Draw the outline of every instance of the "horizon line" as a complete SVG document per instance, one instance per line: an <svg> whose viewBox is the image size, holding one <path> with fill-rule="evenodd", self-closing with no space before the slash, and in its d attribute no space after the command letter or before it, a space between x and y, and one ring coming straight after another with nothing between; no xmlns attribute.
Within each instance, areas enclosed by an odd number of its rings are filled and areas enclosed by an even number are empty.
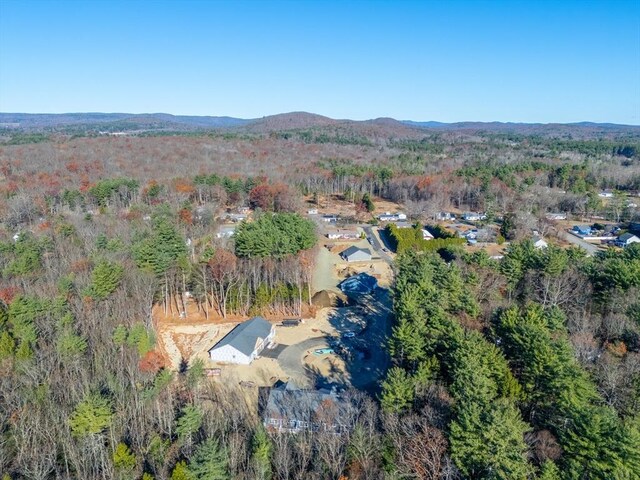
<svg viewBox="0 0 640 480"><path fill-rule="evenodd" d="M435 123L447 125L463 123L476 123L489 124L494 123L524 125L573 125L580 124L609 125L635 127L640 127L640 123L636 124L626 123L619 123L608 121L579 120L566 122L554 121L547 122L543 121L524 121L502 120L461 120L451 121L429 120L400 119L390 116L382 116L371 118L367 118L359 120L350 118L336 118L325 115L302 110L294 110L296 111L283 112L272 114L249 118L230 115L189 114L181 113L171 113L159 111L155 112L142 112L138 113L122 111L82 111L50 112L10 112L0 111L0 115L92 115L96 114L103 115L124 115L141 116L166 115L176 117L219 118L227 118L248 121L258 121L270 117L283 115L304 114L327 118L336 121L344 121L363 122L388 119L403 123L409 122L418 123Z"/></svg>

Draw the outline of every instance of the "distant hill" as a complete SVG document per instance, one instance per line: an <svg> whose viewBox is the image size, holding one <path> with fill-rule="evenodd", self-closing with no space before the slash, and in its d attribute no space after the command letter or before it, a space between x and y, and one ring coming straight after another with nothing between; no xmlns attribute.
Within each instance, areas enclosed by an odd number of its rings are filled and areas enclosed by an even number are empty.
<svg viewBox="0 0 640 480"><path fill-rule="evenodd" d="M162 113L146 114L111 113L83 113L47 114L0 113L0 125L6 124L25 129L42 129L84 125L88 127L113 124L127 126L152 126L168 128L174 127L187 128L228 128L241 126L253 121L225 116L181 116Z"/></svg>
<svg viewBox="0 0 640 480"><path fill-rule="evenodd" d="M245 126L245 129L254 132L264 132L313 128L330 126L334 126L340 122L331 118L315 114L304 112L293 112L268 116L248 122Z"/></svg>
<svg viewBox="0 0 640 480"><path fill-rule="evenodd" d="M364 121L340 120L305 112L291 112L254 119L244 119L225 116L186 116L161 113L142 114L112 113L25 114L21 113L0 113L0 129L18 129L27 131L100 132L128 131L134 133L165 131L169 132L230 131L259 134L300 130L314 130L329 135L342 135L372 138L388 138L419 137L428 132L496 133L584 138L640 135L640 126L585 122L557 124L495 122L468 122L446 123L434 121L401 121L391 118L378 118Z"/></svg>

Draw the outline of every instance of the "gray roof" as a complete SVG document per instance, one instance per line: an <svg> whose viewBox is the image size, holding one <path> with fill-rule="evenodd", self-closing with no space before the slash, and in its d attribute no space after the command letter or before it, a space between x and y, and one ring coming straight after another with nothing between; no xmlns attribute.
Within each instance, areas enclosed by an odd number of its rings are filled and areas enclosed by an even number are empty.
<svg viewBox="0 0 640 480"><path fill-rule="evenodd" d="M343 251L341 254L344 257L348 257L358 252L363 252L370 256L371 256L371 254L370 250L366 249L362 249L355 246L351 246Z"/></svg>
<svg viewBox="0 0 640 480"><path fill-rule="evenodd" d="M268 321L261 317L255 317L238 325L217 343L213 346L211 350L224 346L229 345L247 356L251 355L255 348L258 339L264 339L269 336L272 326Z"/></svg>
<svg viewBox="0 0 640 480"><path fill-rule="evenodd" d="M348 421L349 403L334 391L326 389L315 390L301 389L293 382L288 382L270 390L269 397L263 413L265 419L275 418L311 422L318 420L328 420L327 416L332 417L333 422L337 424Z"/></svg>
<svg viewBox="0 0 640 480"><path fill-rule="evenodd" d="M626 233L621 235L618 238L619 241L625 242L637 236L631 233Z"/></svg>

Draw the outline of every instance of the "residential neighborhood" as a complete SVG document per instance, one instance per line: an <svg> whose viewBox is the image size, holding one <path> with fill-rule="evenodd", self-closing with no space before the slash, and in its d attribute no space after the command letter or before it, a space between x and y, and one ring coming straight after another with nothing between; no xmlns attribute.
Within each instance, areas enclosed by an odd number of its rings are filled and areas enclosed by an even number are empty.
<svg viewBox="0 0 640 480"><path fill-rule="evenodd" d="M640 480L640 1L492 1L0 0L0 480Z"/></svg>

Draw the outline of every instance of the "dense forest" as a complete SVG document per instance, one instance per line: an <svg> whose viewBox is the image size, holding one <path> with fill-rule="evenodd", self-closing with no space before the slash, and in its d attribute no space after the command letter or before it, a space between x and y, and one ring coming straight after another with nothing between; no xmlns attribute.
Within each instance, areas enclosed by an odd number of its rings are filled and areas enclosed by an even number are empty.
<svg viewBox="0 0 640 480"><path fill-rule="evenodd" d="M365 194L403 203L412 219L428 223L436 212L450 208L482 210L492 217L510 213L523 232L538 225L548 211L596 215L620 221L638 221L637 209L629 206L626 195L640 188L639 139L631 134L605 139L566 139L514 134L454 132L431 133L409 138L303 129L291 131L99 137L52 134L8 141L0 147L0 467L5 479L341 479L640 479L640 249L637 245L588 257L580 249L535 249L530 242L513 240L501 262L481 253L464 253L456 239L442 238L426 248L418 227L396 235L402 251L396 262L392 292L395 321L388 346L394 359L379 392L348 391L350 431L340 435L323 432L268 433L237 386L209 382L199 362L172 372L155 350L154 309L187 315L187 295L208 318L274 313L298 316L310 299L316 240L315 226L300 214L303 196L334 194L357 204ZM239 223L233 243L215 237L220 216L245 205L257 212L253 222ZM616 190L613 199L605 204L596 194L605 187Z"/></svg>

